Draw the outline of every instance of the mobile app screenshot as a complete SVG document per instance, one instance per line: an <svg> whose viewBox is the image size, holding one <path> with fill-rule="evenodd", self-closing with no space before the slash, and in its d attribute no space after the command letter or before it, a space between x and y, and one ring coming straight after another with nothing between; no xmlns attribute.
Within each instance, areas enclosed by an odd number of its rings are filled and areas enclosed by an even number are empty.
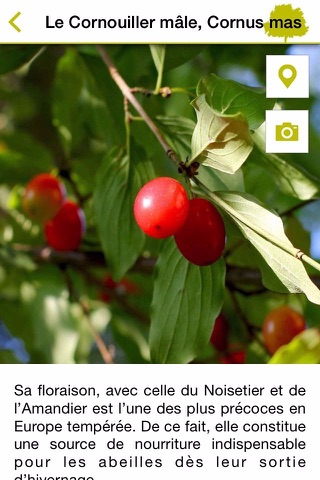
<svg viewBox="0 0 320 480"><path fill-rule="evenodd" d="M16 1L4 5L0 25L0 368L4 381L1 405L3 476L9 480L68 480L139 479L171 477L231 480L236 475L242 480L251 476L316 480L320 471L315 437L319 429L320 299L320 24L313 1L282 4L227 1L218 5L187 5L180 1L170 6L123 2L109 6L98 2L25 3Z"/></svg>

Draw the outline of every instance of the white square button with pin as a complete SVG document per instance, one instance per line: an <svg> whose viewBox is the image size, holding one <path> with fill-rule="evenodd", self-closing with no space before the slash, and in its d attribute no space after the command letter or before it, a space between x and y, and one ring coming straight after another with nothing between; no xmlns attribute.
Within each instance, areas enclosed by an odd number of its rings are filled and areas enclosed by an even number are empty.
<svg viewBox="0 0 320 480"><path fill-rule="evenodd" d="M268 111L267 109L266 114L265 132L266 148L266 153L308 153L309 149L309 112L306 110L276 110Z"/></svg>
<svg viewBox="0 0 320 480"><path fill-rule="evenodd" d="M309 98L309 55L266 55L266 94L267 98Z"/></svg>

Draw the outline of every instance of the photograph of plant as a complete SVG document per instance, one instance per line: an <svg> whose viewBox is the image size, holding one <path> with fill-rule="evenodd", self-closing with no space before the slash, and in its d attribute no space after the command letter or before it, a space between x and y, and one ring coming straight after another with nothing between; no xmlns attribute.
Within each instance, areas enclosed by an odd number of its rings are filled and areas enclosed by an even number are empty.
<svg viewBox="0 0 320 480"><path fill-rule="evenodd" d="M0 363L130 363L213 364L320 363L320 87L320 46L312 45L171 44L167 45L1 45L0 52ZM266 94L266 55L310 55L310 98L268 98ZM299 110L309 111L309 153L266 153L266 111ZM276 128L281 141L288 141L284 131ZM292 127L293 142L298 139L297 127Z"/></svg>

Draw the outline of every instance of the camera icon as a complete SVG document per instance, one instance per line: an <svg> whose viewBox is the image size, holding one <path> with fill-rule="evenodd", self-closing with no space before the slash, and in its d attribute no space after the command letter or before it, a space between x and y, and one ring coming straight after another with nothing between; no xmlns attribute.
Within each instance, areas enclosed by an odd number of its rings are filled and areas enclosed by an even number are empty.
<svg viewBox="0 0 320 480"><path fill-rule="evenodd" d="M276 133L275 135L276 141L298 141L299 137L298 132L299 134L299 126L297 125L293 125L289 122L283 122L283 124L281 125L275 125Z"/></svg>

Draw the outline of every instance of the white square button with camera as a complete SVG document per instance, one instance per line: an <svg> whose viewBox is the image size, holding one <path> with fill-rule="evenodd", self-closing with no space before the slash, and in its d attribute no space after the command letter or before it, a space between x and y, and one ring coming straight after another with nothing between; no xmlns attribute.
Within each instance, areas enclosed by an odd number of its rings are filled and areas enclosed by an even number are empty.
<svg viewBox="0 0 320 480"><path fill-rule="evenodd" d="M309 98L309 55L266 55L266 98Z"/></svg>
<svg viewBox="0 0 320 480"><path fill-rule="evenodd" d="M268 110L266 113L266 122L265 126L266 130L266 153L309 153L309 110Z"/></svg>

